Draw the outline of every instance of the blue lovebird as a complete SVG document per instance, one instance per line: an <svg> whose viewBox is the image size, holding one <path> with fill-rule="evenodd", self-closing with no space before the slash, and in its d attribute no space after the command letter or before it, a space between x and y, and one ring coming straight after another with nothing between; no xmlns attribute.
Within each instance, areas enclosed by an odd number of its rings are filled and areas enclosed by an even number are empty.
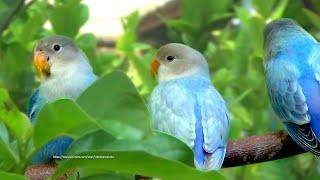
<svg viewBox="0 0 320 180"><path fill-rule="evenodd" d="M265 29L264 35L265 41L265 52L264 56L265 60L266 78L267 87L272 106L278 117L284 124L287 131L296 143L306 150L311 152L318 156L320 155L320 147L319 145L320 131L320 47L318 42L294 21L289 19L282 19L269 23Z"/></svg>
<svg viewBox="0 0 320 180"><path fill-rule="evenodd" d="M172 135L178 138L187 144L194 152L194 163L197 168L203 170L217 170L221 168L226 152L230 121L229 114L224 101L218 92L212 85L210 78L208 65L201 53L183 44L172 43L163 46L158 50L157 57L152 63L152 71L153 75L158 74L159 84L153 91L149 101L149 105L153 121L154 128Z"/></svg>
<svg viewBox="0 0 320 180"><path fill-rule="evenodd" d="M96 76L94 74L85 54L79 49L71 39L63 36L52 36L41 40L40 40L34 50L34 64L37 70L38 74L42 77L42 81L40 85L31 97L29 102L28 115L33 125L34 124L37 116L44 104L63 98L75 99L88 87L96 80ZM53 155L63 155L66 150L73 140L68 137L63 136L63 137L55 139L43 147L40 151L36 153L33 159L33 164L38 164L47 163L53 160Z"/></svg>

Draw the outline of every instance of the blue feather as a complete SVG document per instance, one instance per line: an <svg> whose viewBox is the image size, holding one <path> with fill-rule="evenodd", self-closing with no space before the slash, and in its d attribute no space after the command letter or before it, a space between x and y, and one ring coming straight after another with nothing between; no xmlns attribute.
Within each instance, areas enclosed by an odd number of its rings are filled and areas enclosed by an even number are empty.
<svg viewBox="0 0 320 180"><path fill-rule="evenodd" d="M202 123L201 110L198 104L195 107L195 111L196 123L196 127L195 133L196 131L196 137L194 143L194 149L195 159L199 166L203 166L205 161L205 153L206 153L204 149L203 150L204 139L203 128Z"/></svg>
<svg viewBox="0 0 320 180"><path fill-rule="evenodd" d="M210 170L214 169L218 170L221 166L224 158L229 131L229 121L228 112L222 98L214 88L208 78L194 75L164 82L162 82L156 87L151 96L149 103L153 121L154 128L172 134L186 143L194 150L195 166L200 169Z"/></svg>
<svg viewBox="0 0 320 180"><path fill-rule="evenodd" d="M320 86L319 82L320 72L320 61L319 63L320 54L319 43L296 23L291 20L284 19L273 22L266 27L265 34L265 54L266 66L267 86L273 109L284 123L287 131L293 139L303 148L317 155L320 155L320 148L319 144L320 132Z"/></svg>

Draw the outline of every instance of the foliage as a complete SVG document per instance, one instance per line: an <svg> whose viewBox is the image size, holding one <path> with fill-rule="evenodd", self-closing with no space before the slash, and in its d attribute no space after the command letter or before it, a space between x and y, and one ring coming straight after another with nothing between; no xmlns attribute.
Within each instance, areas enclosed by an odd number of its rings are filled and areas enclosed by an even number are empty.
<svg viewBox="0 0 320 180"><path fill-rule="evenodd" d="M117 40L115 52L97 51L97 38L92 34L79 33L80 28L85 24L89 16L89 8L80 0L56 0L52 2L47 0L29 1L22 7L14 19L1 35L0 48L0 179L24 179L21 175L30 163L33 154L46 143L58 136L65 135L71 137L75 140L68 151L68 155L109 155L115 157L110 159L72 159L59 162L59 167L52 179L75 167L83 174L80 178L88 179L98 177L132 179L134 174L139 174L167 179L209 179L224 179L221 175L215 172L201 172L194 169L192 152L186 145L175 138L160 132L153 131L145 102L156 83L149 74L151 61L155 53L155 49L147 44L139 42L136 31L140 18L137 11L122 19L124 34ZM308 7L303 0L244 0L235 2L231 0L205 0L201 1L183 0L180 19L171 20L161 19L166 23L168 35L173 42L180 42L190 45L203 53L209 62L213 83L226 100L232 115L231 140L282 129L271 110L264 83L263 56L263 30L267 22L282 17L295 19L317 38L320 39L320 3L314 0L310 1ZM38 39L53 34L61 34L73 38L81 49L86 53L95 72L101 79L83 93L77 101L59 100L43 108L33 128L24 113L28 98L38 83L31 60L33 47ZM221 170L226 179L319 179L318 162L311 154L304 154L296 157L253 165L226 169ZM19 0L1 0L0 5L0 29L9 15L19 4ZM52 28L44 28L46 22L50 23ZM119 69L125 73L113 72Z"/></svg>

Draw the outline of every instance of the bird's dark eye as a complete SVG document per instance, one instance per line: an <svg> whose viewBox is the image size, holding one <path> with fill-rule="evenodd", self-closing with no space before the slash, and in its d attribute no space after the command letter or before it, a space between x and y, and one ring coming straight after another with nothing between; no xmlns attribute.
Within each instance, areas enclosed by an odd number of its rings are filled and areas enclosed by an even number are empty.
<svg viewBox="0 0 320 180"><path fill-rule="evenodd" d="M61 49L60 45L56 44L53 46L53 48L55 51L59 51Z"/></svg>
<svg viewBox="0 0 320 180"><path fill-rule="evenodd" d="M167 61L172 61L176 58L174 56L170 56L170 55L166 57Z"/></svg>

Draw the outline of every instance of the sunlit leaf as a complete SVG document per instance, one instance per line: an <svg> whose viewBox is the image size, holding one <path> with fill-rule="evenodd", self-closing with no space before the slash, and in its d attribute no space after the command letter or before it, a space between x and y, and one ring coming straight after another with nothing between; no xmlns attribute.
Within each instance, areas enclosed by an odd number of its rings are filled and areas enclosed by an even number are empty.
<svg viewBox="0 0 320 180"><path fill-rule="evenodd" d="M124 73L118 72L114 72L110 74L103 77L86 90L78 99L77 101L84 110L91 116L96 119L100 121L104 120L106 124L109 120L113 120L118 121L139 130L147 135L151 133L150 117L145 103L128 77Z"/></svg>
<svg viewBox="0 0 320 180"><path fill-rule="evenodd" d="M79 31L80 27L87 21L89 16L89 12L88 8L85 4L81 4L80 1L76 0L71 0L66 3L57 3L52 12L50 19L53 29L57 34L64 35L71 37L75 37Z"/></svg>

